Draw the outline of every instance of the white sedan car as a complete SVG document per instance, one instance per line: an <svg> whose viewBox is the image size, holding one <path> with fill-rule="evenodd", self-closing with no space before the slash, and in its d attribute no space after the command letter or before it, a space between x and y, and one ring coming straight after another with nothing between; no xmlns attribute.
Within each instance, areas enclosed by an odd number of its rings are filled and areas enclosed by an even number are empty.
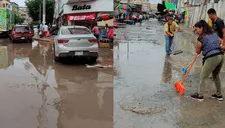
<svg viewBox="0 0 225 128"><path fill-rule="evenodd" d="M98 57L98 42L96 38L87 27L81 26L62 26L59 30L57 36L55 36L54 41L54 55L55 61L57 61L61 58L66 57L85 57L91 60L92 61L96 61L96 60Z"/></svg>

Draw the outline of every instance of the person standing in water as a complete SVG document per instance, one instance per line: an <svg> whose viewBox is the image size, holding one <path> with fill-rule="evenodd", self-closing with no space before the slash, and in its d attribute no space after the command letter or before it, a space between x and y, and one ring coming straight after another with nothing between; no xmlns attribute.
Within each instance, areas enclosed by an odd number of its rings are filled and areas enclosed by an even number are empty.
<svg viewBox="0 0 225 128"><path fill-rule="evenodd" d="M108 37L110 45L110 48L113 49L114 39L114 31L113 27L110 27L108 33Z"/></svg>
<svg viewBox="0 0 225 128"><path fill-rule="evenodd" d="M99 43L99 33L100 35L99 26L98 28L97 24L93 27L92 32L93 32L95 37L96 37L98 41Z"/></svg>
<svg viewBox="0 0 225 128"><path fill-rule="evenodd" d="M212 95L212 98L214 98L220 101L224 100L223 99L221 92L221 89L220 72L222 68L224 61L224 53L220 45L220 42L218 36L214 33L213 32L211 28L206 21L202 20L201 20L194 25L195 33L199 36L195 47L196 49L196 53L199 54L202 52L203 58L203 63L202 70L200 76L200 82L198 90L196 94L191 95L192 98L201 101L205 100L204 99L203 93L205 85L206 80L212 72L213 79L217 90L215 94Z"/></svg>
<svg viewBox="0 0 225 128"><path fill-rule="evenodd" d="M171 46L172 45L175 31L178 31L179 27L177 23L175 22L170 18L169 17L168 21L164 26L165 41L166 54L169 55L172 53Z"/></svg>

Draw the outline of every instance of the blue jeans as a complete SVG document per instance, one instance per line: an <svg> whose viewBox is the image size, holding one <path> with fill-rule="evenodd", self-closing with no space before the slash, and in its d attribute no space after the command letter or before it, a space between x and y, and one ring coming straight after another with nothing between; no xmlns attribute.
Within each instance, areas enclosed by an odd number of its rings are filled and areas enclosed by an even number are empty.
<svg viewBox="0 0 225 128"><path fill-rule="evenodd" d="M171 46L173 42L173 38L171 38L167 35L165 35L165 39L166 43L165 45L166 53L168 54L172 52L171 47Z"/></svg>

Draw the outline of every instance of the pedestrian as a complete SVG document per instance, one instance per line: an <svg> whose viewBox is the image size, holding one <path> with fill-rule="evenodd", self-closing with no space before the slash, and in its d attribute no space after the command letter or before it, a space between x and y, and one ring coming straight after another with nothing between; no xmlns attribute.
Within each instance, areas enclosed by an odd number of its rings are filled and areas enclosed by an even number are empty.
<svg viewBox="0 0 225 128"><path fill-rule="evenodd" d="M143 19L143 15L141 14L139 16L139 20L141 26Z"/></svg>
<svg viewBox="0 0 225 128"><path fill-rule="evenodd" d="M95 37L96 37L98 41L99 43L99 33L100 33L99 28L96 23L92 30L92 32L93 32Z"/></svg>
<svg viewBox="0 0 225 128"><path fill-rule="evenodd" d="M224 23L222 19L218 17L216 12L215 9L212 8L207 11L207 12L210 19L212 20L213 24L213 29L218 35L220 39L222 48L225 50L225 27Z"/></svg>
<svg viewBox="0 0 225 128"><path fill-rule="evenodd" d="M39 35L41 39L43 36L43 26L44 25L40 24L40 32Z"/></svg>
<svg viewBox="0 0 225 128"><path fill-rule="evenodd" d="M113 49L114 35L114 31L113 27L110 27L108 32L108 36L110 47L110 49Z"/></svg>
<svg viewBox="0 0 225 128"><path fill-rule="evenodd" d="M196 49L196 53L199 54L202 52L203 58L203 63L202 70L200 76L200 82L198 90L198 92L190 96L194 99L198 99L196 100L202 101L204 100L203 93L205 85L206 80L212 72L213 79L216 87L216 93L212 95L212 98L214 98L220 101L224 100L223 99L221 92L221 89L220 72L222 68L224 61L224 53L221 47L220 48L220 44L218 36L214 33L213 34L212 28L208 25L206 21L202 20L198 22L197 22L194 27L195 29L195 33L199 36L195 47Z"/></svg>
<svg viewBox="0 0 225 128"><path fill-rule="evenodd" d="M43 27L44 35L46 38L49 31L49 29L48 25L45 24Z"/></svg>
<svg viewBox="0 0 225 128"><path fill-rule="evenodd" d="M173 41L175 31L178 31L179 27L177 23L172 20L172 18L169 18L168 21L164 26L165 41L165 46L167 55L170 55L172 52L171 48Z"/></svg>
<svg viewBox="0 0 225 128"><path fill-rule="evenodd" d="M107 25L106 23L105 28L105 29L108 34L109 28L108 23Z"/></svg>
<svg viewBox="0 0 225 128"><path fill-rule="evenodd" d="M134 15L136 14L133 14L132 18L134 21L134 26L136 24L137 20L136 18L138 18Z"/></svg>
<svg viewBox="0 0 225 128"><path fill-rule="evenodd" d="M102 28L100 28L99 38L99 42L101 42L103 38L104 32Z"/></svg>

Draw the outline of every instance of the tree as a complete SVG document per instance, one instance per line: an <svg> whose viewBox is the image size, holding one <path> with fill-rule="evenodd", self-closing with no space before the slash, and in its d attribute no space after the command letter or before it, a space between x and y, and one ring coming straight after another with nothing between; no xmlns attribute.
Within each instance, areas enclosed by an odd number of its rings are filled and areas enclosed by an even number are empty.
<svg viewBox="0 0 225 128"><path fill-rule="evenodd" d="M39 8L41 4L41 6L43 5L42 0L26 0L26 2L25 3L28 9L28 12L30 16L33 20L34 21L39 21L39 13L40 15ZM54 0L46 0L46 22L47 24L52 23L53 19L54 11ZM41 12L42 14L42 9Z"/></svg>
<svg viewBox="0 0 225 128"><path fill-rule="evenodd" d="M15 15L15 22L16 24L20 24L24 23L25 19L25 18Z"/></svg>

